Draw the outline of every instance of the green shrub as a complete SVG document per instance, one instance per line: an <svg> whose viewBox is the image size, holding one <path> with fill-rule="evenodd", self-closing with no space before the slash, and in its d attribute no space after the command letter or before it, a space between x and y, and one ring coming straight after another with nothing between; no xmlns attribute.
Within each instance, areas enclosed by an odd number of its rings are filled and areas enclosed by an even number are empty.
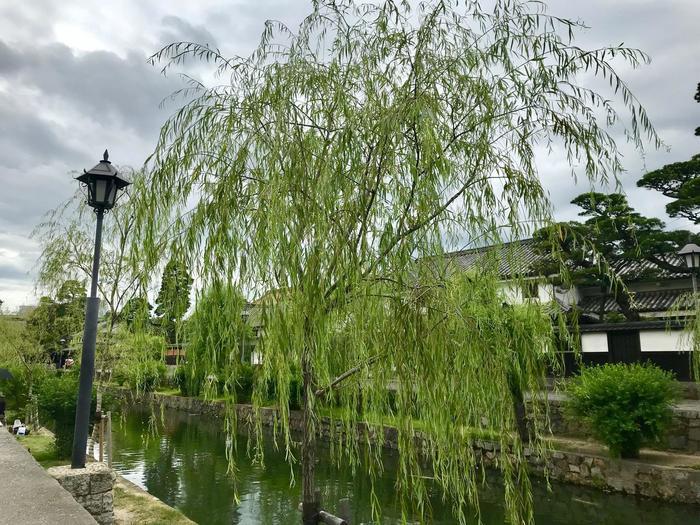
<svg viewBox="0 0 700 525"><path fill-rule="evenodd" d="M145 333L138 333L120 332L115 345L115 354L119 356L113 367L112 380L118 384L125 386L136 392L151 392L158 386L164 384L167 369L163 361L165 349L165 342L161 336Z"/></svg>
<svg viewBox="0 0 700 525"><path fill-rule="evenodd" d="M608 445L611 457L637 458L642 444L658 442L671 422L672 416L672 404L678 398L679 390L672 374L650 364L607 364L602 366L584 368L579 376L568 381L566 391L569 397L567 412L568 417L584 421L590 428L594 436Z"/></svg>
<svg viewBox="0 0 700 525"><path fill-rule="evenodd" d="M55 445L58 459L70 457L72 450L76 403L78 390L78 378L76 374L61 374L46 378L42 383L39 390L38 399L39 412L41 420L50 424L55 436ZM95 410L95 397L93 392L91 415Z"/></svg>
<svg viewBox="0 0 700 525"><path fill-rule="evenodd" d="M185 363L177 367L174 376L174 381L177 387L184 396L196 397L204 395L206 379L202 371L195 369L191 364ZM258 380L259 368L247 363L239 364L235 374L235 390L237 403L250 403L256 381ZM290 391L289 408L293 410L301 409L302 391L302 383L301 378L296 376L290 380L289 387ZM214 395L222 395L225 390L225 379L222 372L216 376L217 380L214 384L217 389ZM271 400L276 398L274 382L270 381L267 385L267 399Z"/></svg>
<svg viewBox="0 0 700 525"><path fill-rule="evenodd" d="M288 406L290 410L299 410L302 408L303 392L303 383L301 377L295 373L289 382L289 395ZM267 396L269 401L276 400L278 397L276 392L277 390L276 386L273 381L269 381L267 385Z"/></svg>
<svg viewBox="0 0 700 525"><path fill-rule="evenodd" d="M252 395L255 382L255 370L252 365L245 363L238 366L236 381L236 399L238 403L248 403L252 400Z"/></svg>
<svg viewBox="0 0 700 525"><path fill-rule="evenodd" d="M8 369L12 375L11 379L0 380L0 392L6 399L8 409L13 409L17 411L23 411L29 400L28 391L29 387L26 375L23 370L18 367L12 367Z"/></svg>
<svg viewBox="0 0 700 525"><path fill-rule="evenodd" d="M195 397L200 395L202 391L204 378L202 374L197 374L186 362L178 366L174 375L174 380L177 387L183 396Z"/></svg>
<svg viewBox="0 0 700 525"><path fill-rule="evenodd" d="M143 392L151 392L158 386L164 383L167 369L165 364L161 360L149 359L148 360L131 362L125 361L120 362L115 368L113 375L113 381L123 386L127 386L134 391Z"/></svg>

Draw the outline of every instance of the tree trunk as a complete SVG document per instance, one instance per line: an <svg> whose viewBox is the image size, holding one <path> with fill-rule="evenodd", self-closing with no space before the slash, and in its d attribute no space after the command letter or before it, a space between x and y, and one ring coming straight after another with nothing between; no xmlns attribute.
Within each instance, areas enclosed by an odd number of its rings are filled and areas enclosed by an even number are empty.
<svg viewBox="0 0 700 525"><path fill-rule="evenodd" d="M31 426L34 431L38 430L39 426L38 407L36 396L33 391L33 379L30 375L29 384L28 396L29 398L27 418L27 424Z"/></svg>
<svg viewBox="0 0 700 525"><path fill-rule="evenodd" d="M628 321L640 321L640 314L633 308L633 300L629 292L618 286L618 287L613 288L614 298L622 313Z"/></svg>
<svg viewBox="0 0 700 525"><path fill-rule="evenodd" d="M513 395L513 404L516 426L520 439L523 444L529 443L530 439L526 415L526 407L522 395L518 397Z"/></svg>
<svg viewBox="0 0 700 525"><path fill-rule="evenodd" d="M317 525L320 506L315 486L316 439L314 415L314 389L311 365L310 350L307 345L304 349L302 357L303 395L304 406L303 421L303 430L301 460L302 464L302 525Z"/></svg>

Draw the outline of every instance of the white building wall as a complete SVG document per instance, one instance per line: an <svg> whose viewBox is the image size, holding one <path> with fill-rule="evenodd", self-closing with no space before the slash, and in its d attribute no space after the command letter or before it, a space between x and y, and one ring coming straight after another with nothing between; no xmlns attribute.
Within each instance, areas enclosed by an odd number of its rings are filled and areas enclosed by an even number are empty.
<svg viewBox="0 0 700 525"><path fill-rule="evenodd" d="M604 352L608 352L607 332L596 332L594 333L585 333L581 334L581 350L583 353Z"/></svg>
<svg viewBox="0 0 700 525"><path fill-rule="evenodd" d="M691 351L691 347L690 340L684 332L679 330L672 331L658 330L642 330L640 333L640 344L642 352L673 352L682 351L687 352Z"/></svg>
<svg viewBox="0 0 700 525"><path fill-rule="evenodd" d="M555 299L561 303L568 306L577 303L579 298L576 286L566 289L547 283L538 283L537 300L543 304L549 303ZM518 283L505 281L500 284L500 290L504 300L510 304L522 304L524 301L522 290Z"/></svg>

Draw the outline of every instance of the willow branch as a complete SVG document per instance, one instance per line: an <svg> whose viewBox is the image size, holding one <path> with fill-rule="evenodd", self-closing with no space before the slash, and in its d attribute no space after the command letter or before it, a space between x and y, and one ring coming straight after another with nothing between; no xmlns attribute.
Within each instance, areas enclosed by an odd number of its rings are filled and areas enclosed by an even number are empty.
<svg viewBox="0 0 700 525"><path fill-rule="evenodd" d="M370 358L364 362L357 365L338 376L327 386L319 389L315 391L315 396L319 397L329 391L336 389L340 384L360 371L364 368L368 367L386 354L386 351Z"/></svg>

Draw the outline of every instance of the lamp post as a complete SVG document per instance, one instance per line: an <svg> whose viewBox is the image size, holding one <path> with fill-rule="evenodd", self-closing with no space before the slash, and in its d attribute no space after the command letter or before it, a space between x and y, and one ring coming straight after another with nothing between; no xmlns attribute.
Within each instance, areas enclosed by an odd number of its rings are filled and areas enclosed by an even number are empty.
<svg viewBox="0 0 700 525"><path fill-rule="evenodd" d="M97 291L101 244L102 226L105 211L112 209L116 201L118 193L131 183L120 175L108 159L108 152L106 149L102 160L90 170L76 178L87 188L87 204L94 209L97 218L90 295L87 299L78 393L71 464L71 469L85 468L87 442L94 371L99 302Z"/></svg>
<svg viewBox="0 0 700 525"><path fill-rule="evenodd" d="M694 294L697 294L697 279L696 275L700 266L700 246L692 243L685 245L677 254L683 258L684 258L686 265L690 271L691 275L693 290Z"/></svg>

